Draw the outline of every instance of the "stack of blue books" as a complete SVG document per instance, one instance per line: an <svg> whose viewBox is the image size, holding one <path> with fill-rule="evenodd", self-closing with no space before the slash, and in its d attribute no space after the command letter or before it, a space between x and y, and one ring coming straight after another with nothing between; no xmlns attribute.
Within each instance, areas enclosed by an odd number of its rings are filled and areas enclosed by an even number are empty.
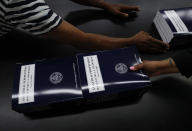
<svg viewBox="0 0 192 131"><path fill-rule="evenodd" d="M156 15L154 19L154 23L163 41L167 43L170 43L171 46L186 45L192 42L192 7L184 7L186 8L168 9L159 10Z"/></svg>
<svg viewBox="0 0 192 131"><path fill-rule="evenodd" d="M99 100L107 98L106 96L116 96L122 93L127 93L127 97L138 97L142 95L148 88L151 84L148 76L144 74L141 70L136 72L130 70L129 67L142 62L136 48L137 47L128 47L130 48L125 48L113 50L101 51L91 53L79 54L74 57L60 59L44 60L20 64L16 64L15 80L13 89L12 100L12 109L18 112L22 112L23 113L37 111L48 109L54 104L61 104L69 102L80 103L98 98Z"/></svg>

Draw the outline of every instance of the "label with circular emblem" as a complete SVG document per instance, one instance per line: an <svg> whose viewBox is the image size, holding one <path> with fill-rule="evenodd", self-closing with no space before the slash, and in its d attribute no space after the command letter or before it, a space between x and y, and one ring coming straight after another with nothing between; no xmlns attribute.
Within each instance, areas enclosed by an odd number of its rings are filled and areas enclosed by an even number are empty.
<svg viewBox="0 0 192 131"><path fill-rule="evenodd" d="M55 72L51 74L49 78L50 82L53 84L59 84L63 79L63 75L59 72Z"/></svg>
<svg viewBox="0 0 192 131"><path fill-rule="evenodd" d="M115 71L120 74L124 74L127 73L128 69L127 65L126 65L123 63L117 63L115 66Z"/></svg>

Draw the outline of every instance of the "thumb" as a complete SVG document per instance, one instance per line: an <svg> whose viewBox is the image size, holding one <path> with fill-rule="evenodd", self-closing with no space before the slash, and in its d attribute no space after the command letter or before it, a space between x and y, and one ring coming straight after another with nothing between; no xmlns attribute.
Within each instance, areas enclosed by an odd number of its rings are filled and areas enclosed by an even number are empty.
<svg viewBox="0 0 192 131"><path fill-rule="evenodd" d="M121 17L127 18L129 15L126 13L122 13L124 12L117 11L115 14Z"/></svg>
<svg viewBox="0 0 192 131"><path fill-rule="evenodd" d="M142 62L141 64L136 65L129 67L131 68L129 69L134 71L142 69L144 64Z"/></svg>

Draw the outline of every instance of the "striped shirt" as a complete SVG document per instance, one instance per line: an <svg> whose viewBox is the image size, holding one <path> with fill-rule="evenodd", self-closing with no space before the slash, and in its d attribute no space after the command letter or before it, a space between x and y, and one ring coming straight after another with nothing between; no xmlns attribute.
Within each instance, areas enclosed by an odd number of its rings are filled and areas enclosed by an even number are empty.
<svg viewBox="0 0 192 131"><path fill-rule="evenodd" d="M36 35L40 35L48 32L55 28L60 24L62 20L60 16L59 16L51 10L49 6L46 4L44 0L0 0L0 36L2 36L7 33L13 30L14 29L19 29L32 34Z"/></svg>

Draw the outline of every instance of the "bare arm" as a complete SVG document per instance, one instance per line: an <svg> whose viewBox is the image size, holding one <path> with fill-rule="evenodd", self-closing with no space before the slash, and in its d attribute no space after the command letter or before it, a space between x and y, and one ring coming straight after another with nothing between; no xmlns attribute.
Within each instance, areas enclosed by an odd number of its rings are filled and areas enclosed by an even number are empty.
<svg viewBox="0 0 192 131"><path fill-rule="evenodd" d="M146 33L144 32L140 32L135 35L132 37L127 38L123 38L107 37L107 36L83 32L69 23L65 21L63 21L56 29L50 32L43 35L44 37L48 38L68 44L72 45L80 49L85 49L102 50L118 48L124 47L132 45L136 45L142 52L142 50L148 52L162 52L166 50L167 48L167 44L166 44L161 41L155 39L150 36Z"/></svg>
<svg viewBox="0 0 192 131"><path fill-rule="evenodd" d="M122 47L126 45L130 45L132 44L130 38L114 38L96 34L88 33L83 32L69 23L65 21L63 21L58 28L44 35L44 37L45 37L68 44L72 45L80 49L90 49L97 50L110 49Z"/></svg>

